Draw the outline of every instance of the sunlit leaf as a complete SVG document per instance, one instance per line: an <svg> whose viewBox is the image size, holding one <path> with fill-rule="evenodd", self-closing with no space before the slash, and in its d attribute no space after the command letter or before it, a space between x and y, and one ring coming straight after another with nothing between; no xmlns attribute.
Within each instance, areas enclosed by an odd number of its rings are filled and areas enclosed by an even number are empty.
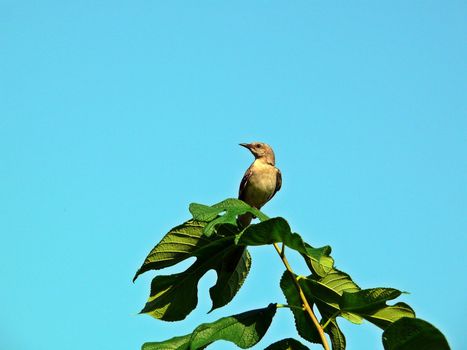
<svg viewBox="0 0 467 350"><path fill-rule="evenodd" d="M394 305L385 306L381 308L371 311L362 311L358 313L367 320L379 327L385 329L393 323L403 317L415 318L415 313L411 307L403 302L399 302Z"/></svg>
<svg viewBox="0 0 467 350"><path fill-rule="evenodd" d="M307 254L301 253L301 254L309 268L312 273L322 277L331 271L328 264L323 264L322 261L312 258L317 256L315 254L320 254L324 256L329 256L332 250L330 246L325 246L321 248L314 248L305 242L305 246L307 249ZM316 250L314 254L309 254L314 251L312 250Z"/></svg>
<svg viewBox="0 0 467 350"><path fill-rule="evenodd" d="M303 289L307 298L313 300L316 304L321 314L330 317L334 314L345 318L351 322L357 324L363 323L362 317L354 313L343 310L339 306L343 293L347 291L357 291L360 289L352 280L349 275L336 269L332 269L325 277L319 278L312 276L305 278L301 278L299 282Z"/></svg>
<svg viewBox="0 0 467 350"><path fill-rule="evenodd" d="M196 203L191 203L189 206L189 210L192 215L194 220L202 221L206 222L211 221L217 217L223 210L219 208L212 206L205 205Z"/></svg>
<svg viewBox="0 0 467 350"><path fill-rule="evenodd" d="M224 223L232 224L236 224L236 220L239 215L249 212L261 220L266 220L268 217L257 209L250 206L244 202L238 199L230 198L211 206L201 205L203 204L192 203L189 208L194 220L203 221L207 223L203 231L203 235L209 236L213 234L217 226Z"/></svg>
<svg viewBox="0 0 467 350"><path fill-rule="evenodd" d="M213 240L203 236L202 234L205 223L200 221L190 220L181 225L172 228L150 252L142 265L135 275L132 281L135 281L139 275L147 271L160 269L174 265L188 258L199 255L201 250L204 246L209 245Z"/></svg>

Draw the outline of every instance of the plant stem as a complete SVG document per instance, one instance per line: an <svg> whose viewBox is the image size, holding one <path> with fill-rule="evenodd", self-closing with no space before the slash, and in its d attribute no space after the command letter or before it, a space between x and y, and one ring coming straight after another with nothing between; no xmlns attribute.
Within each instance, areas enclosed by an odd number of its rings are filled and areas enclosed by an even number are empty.
<svg viewBox="0 0 467 350"><path fill-rule="evenodd" d="M309 304L298 282L295 277L295 275L288 262L285 256L283 248L282 251L277 244L278 243L273 243L274 247L279 255L283 263L287 270L290 274L302 301L304 309L307 312L319 333L322 343L324 350L330 350L330 348L323 330L317 318Z"/></svg>
<svg viewBox="0 0 467 350"><path fill-rule="evenodd" d="M328 319L324 324L322 327L323 329L324 330L328 325L340 312L341 311L337 311L329 318Z"/></svg>
<svg viewBox="0 0 467 350"><path fill-rule="evenodd" d="M287 308L294 309L302 311L305 309L303 307L293 306L295 305L281 304L276 304L276 307L279 308Z"/></svg>

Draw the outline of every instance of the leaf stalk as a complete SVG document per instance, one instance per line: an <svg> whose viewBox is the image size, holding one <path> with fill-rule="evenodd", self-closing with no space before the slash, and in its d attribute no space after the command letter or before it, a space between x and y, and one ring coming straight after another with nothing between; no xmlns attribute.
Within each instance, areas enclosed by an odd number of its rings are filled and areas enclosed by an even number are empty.
<svg viewBox="0 0 467 350"><path fill-rule="evenodd" d="M333 319L339 315L340 311L336 311L324 324L322 327L323 331Z"/></svg>

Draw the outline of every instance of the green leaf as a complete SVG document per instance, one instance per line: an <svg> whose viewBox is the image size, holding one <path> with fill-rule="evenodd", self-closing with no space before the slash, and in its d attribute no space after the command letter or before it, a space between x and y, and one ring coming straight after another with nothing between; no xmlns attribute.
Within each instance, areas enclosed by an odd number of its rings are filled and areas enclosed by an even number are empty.
<svg viewBox="0 0 467 350"><path fill-rule="evenodd" d="M270 304L268 307L254 310L231 316L222 318L214 322L199 325L192 333L184 336L175 337L161 342L150 342L143 345L142 350L200 350L205 348L210 344L218 340L224 340L232 342L242 348L248 348L253 346L260 341L268 329L271 323L277 309L276 304Z"/></svg>
<svg viewBox="0 0 467 350"><path fill-rule="evenodd" d="M335 310L340 310L339 303L341 295L333 289L326 285L318 281L304 277L299 277L299 283L308 299L312 300L315 303L323 303L328 305Z"/></svg>
<svg viewBox="0 0 467 350"><path fill-rule="evenodd" d="M225 223L236 224L236 220L239 215L249 212L261 220L267 220L267 216L257 209L250 206L244 202L238 199L230 198L211 206L194 203L190 204L189 208L194 220L208 222L204 229L203 233L207 236L211 235L215 232L215 228L219 225Z"/></svg>
<svg viewBox="0 0 467 350"><path fill-rule="evenodd" d="M303 308L302 301L295 285L292 278L291 274L287 271L285 271L280 281L280 286L286 299L289 306L293 306L290 309L293 314L295 321L295 325L299 335L303 338L311 342L316 343L321 343L321 339L319 334L315 326L310 317ZM311 300L309 300L310 305L311 307Z"/></svg>
<svg viewBox="0 0 467 350"><path fill-rule="evenodd" d="M314 275L307 278L302 277L299 282L308 300L313 300L316 304L321 314L327 318L334 314L341 316L353 323L358 324L362 323L362 318L358 315L341 309L339 305L344 292L354 292L360 289L352 280L349 275L336 269L332 269L324 278L316 278Z"/></svg>
<svg viewBox="0 0 467 350"><path fill-rule="evenodd" d="M402 294L402 292L396 289L390 288L374 288L368 289L361 290L354 292L344 291L344 292L340 301L340 306L341 310L352 311L359 311L370 310L384 306L386 301L391 300L396 298Z"/></svg>
<svg viewBox="0 0 467 350"><path fill-rule="evenodd" d="M197 306L197 286L199 281L204 274L211 269L217 270L218 280L215 286L211 288L210 292L213 303L212 310L225 305L231 301L241 286L248 272L248 265L242 262L248 259L248 255L244 259L246 252L243 248L232 245L232 241L226 241L224 240L212 245L213 250L208 254L200 258L184 272L167 276L156 276L151 283L151 291L150 296L145 306L141 312L147 313L156 318L168 321L175 321L183 319ZM226 265L234 266L233 270L229 271L223 267ZM218 281L225 281L226 285L220 285Z"/></svg>
<svg viewBox="0 0 467 350"><path fill-rule="evenodd" d="M403 317L415 318L415 313L406 303L398 303L394 305L386 305L386 301L394 299L401 295L403 293L397 289L389 288L373 288L358 291L356 292L344 292L341 299L340 304L341 310L351 312L357 314L379 327L384 329L394 322Z"/></svg>
<svg viewBox="0 0 467 350"><path fill-rule="evenodd" d="M243 349L251 347L258 343L262 338L268 329L276 312L276 304L270 304L267 308L253 310L232 316L222 318L212 323L203 324L197 327L192 334L190 342L190 349L193 350L202 348L217 340L224 340L232 342Z"/></svg>
<svg viewBox="0 0 467 350"><path fill-rule="evenodd" d="M211 221L217 217L223 210L219 208L196 203L191 203L189 206L189 210L192 215L194 220L202 221L207 222Z"/></svg>
<svg viewBox="0 0 467 350"><path fill-rule="evenodd" d="M301 254L305 261L311 272L319 276L325 276L329 271L329 264L322 265L320 261L312 258L315 254L308 255L311 250L319 250L316 252L325 256L329 256L331 252L331 246L325 246L321 248L314 248L305 242L305 246L307 249L308 253L306 254L301 253Z"/></svg>
<svg viewBox="0 0 467 350"><path fill-rule="evenodd" d="M280 217L277 217L255 224L249 226L237 236L236 240L237 244L242 245L256 246L282 242L287 246L295 250L308 257L315 262L321 267L320 271L322 276L331 271L333 264L333 260L329 255L331 250L329 246L327 246L320 248L314 248L304 242L298 233L292 233L289 225L286 220Z"/></svg>
<svg viewBox="0 0 467 350"><path fill-rule="evenodd" d="M325 276L321 278L317 279L320 283L324 285L328 288L333 290L337 294L341 295L345 292L356 292L360 290L360 287L351 279L350 275L335 268L334 268Z"/></svg>
<svg viewBox="0 0 467 350"><path fill-rule="evenodd" d="M212 243L213 239L209 239L203 236L202 233L206 223L194 220L190 220L181 225L172 228L151 251L140 268L134 276L133 281L137 279L139 275L150 270L157 270L174 265L188 258L200 255L204 247Z"/></svg>
<svg viewBox="0 0 467 350"><path fill-rule="evenodd" d="M251 266L251 257L249 253L246 249L233 249L230 254L226 254L219 268L216 269L218 276L217 282L214 286L210 288L210 295L213 302L211 311L217 308L219 308L229 303L236 294L242 285L248 274Z"/></svg>
<svg viewBox="0 0 467 350"><path fill-rule="evenodd" d="M197 257L196 261L184 272L167 276L156 276L151 283L151 291L149 299L141 312L147 313L156 318L168 321L174 321L183 319L197 306L197 286L200 279L209 270L214 269L217 273L218 279L216 285L211 288L210 293L214 309L225 305L231 301L243 283L249 271L251 259L246 249L235 245L233 233L238 232L234 225L219 225L217 234L210 237L203 236L203 229L207 223L196 221L189 221L184 224L172 229L150 253L134 278L151 269L158 269L173 265L190 257Z"/></svg>
<svg viewBox="0 0 467 350"><path fill-rule="evenodd" d="M356 324L362 323L363 318L383 329L392 323L403 317L416 317L413 311L407 304L399 303L389 307L385 302L398 297L401 293L400 291L392 288L377 288L361 290L351 279L349 275L336 269L334 269L323 278L317 278L312 276L308 278L301 278L299 282L307 298L313 300L316 304L325 321L333 315L344 317L349 321Z"/></svg>
<svg viewBox="0 0 467 350"><path fill-rule="evenodd" d="M304 345L300 342L299 341L292 338L286 338L272 344L268 346L265 350L309 350L309 348Z"/></svg>
<svg viewBox="0 0 467 350"><path fill-rule="evenodd" d="M331 308L328 304L317 298L309 288L313 289L314 284L305 283L304 278L300 278L298 281L310 305L315 302L322 317L321 325L329 321L324 331L329 334L333 346L333 350L345 350L346 342L345 338L339 327L335 318L339 314L342 316L338 307L338 299L343 290L352 290L358 287L350 278L347 274L333 269L329 276L322 280L334 289L329 289L326 285L322 285L318 294L325 294L320 296L335 306ZM283 275L280 284L282 290L287 299L287 303L292 306L291 310L295 319L296 328L300 336L309 341L316 343L322 343L319 334L309 316L302 308L302 303L291 276L287 270ZM358 317L357 321L362 319L360 317L349 313L352 317ZM325 295L329 292L329 296Z"/></svg>
<svg viewBox="0 0 467 350"><path fill-rule="evenodd" d="M386 350L412 350L416 349L431 350L449 350L450 348L446 339L442 333L435 327L429 323L421 319L415 318L409 318L403 317L388 327L383 333L382 337L384 348Z"/></svg>
<svg viewBox="0 0 467 350"><path fill-rule="evenodd" d="M189 350L189 345L191 334L187 334L189 335L175 337L161 342L151 342L143 344L142 350Z"/></svg>
<svg viewBox="0 0 467 350"><path fill-rule="evenodd" d="M330 322L324 330L329 336L331 340L332 348L334 350L345 350L346 346L346 340L344 335L340 329L335 319L334 319L330 321Z"/></svg>
<svg viewBox="0 0 467 350"><path fill-rule="evenodd" d="M393 323L400 319L404 317L411 318L415 318L415 313L411 307L405 303L399 302L394 305L386 306L376 310L359 312L359 314L367 320L379 327L385 329Z"/></svg>

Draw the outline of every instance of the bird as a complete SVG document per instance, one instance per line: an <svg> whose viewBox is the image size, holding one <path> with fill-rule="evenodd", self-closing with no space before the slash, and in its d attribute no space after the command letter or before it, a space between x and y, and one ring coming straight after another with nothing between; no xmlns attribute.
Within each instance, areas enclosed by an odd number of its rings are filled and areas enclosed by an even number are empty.
<svg viewBox="0 0 467 350"><path fill-rule="evenodd" d="M282 184L282 178L281 171L275 167L275 156L273 150L268 144L260 142L254 142L250 143L240 143L239 145L245 147L254 155L255 159L246 171L240 183L238 198L258 210L268 202L281 188ZM250 224L253 217L252 213L246 213L238 216L237 223L239 227L244 228Z"/></svg>

